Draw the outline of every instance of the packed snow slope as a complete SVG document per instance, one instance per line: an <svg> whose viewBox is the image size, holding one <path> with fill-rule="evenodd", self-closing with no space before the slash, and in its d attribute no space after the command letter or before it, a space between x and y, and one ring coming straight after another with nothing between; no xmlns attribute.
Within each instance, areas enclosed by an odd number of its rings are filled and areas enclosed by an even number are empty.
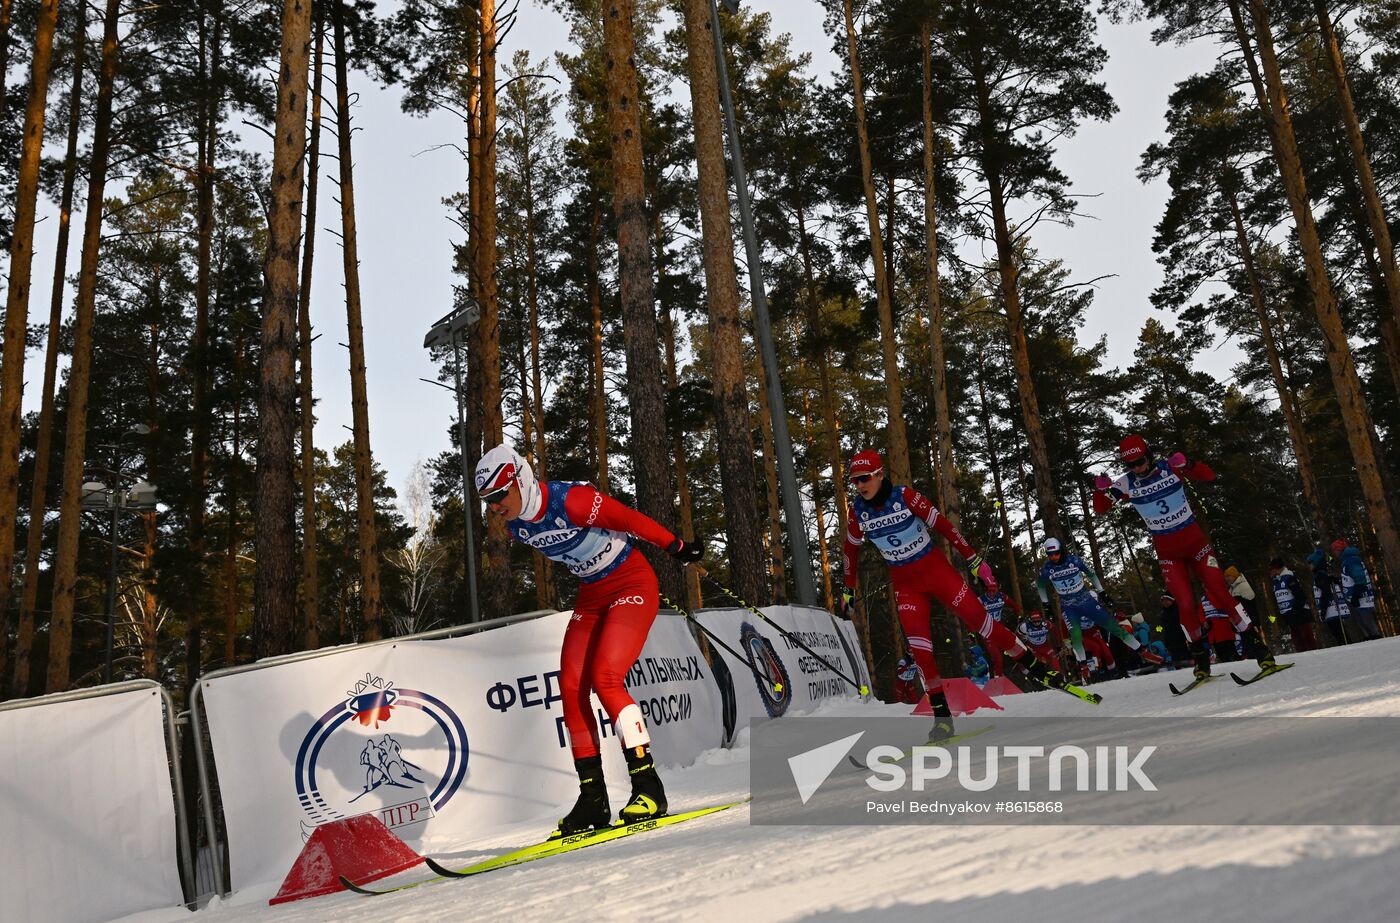
<svg viewBox="0 0 1400 923"><path fill-rule="evenodd" d="M745 806L712 817L461 881L439 882L384 897L337 894L273 908L266 903L281 882L244 890L194 916L142 915L142 923L178 919L212 923L336 921L631 921L966 920L1039 922L1096 920L1329 921L1364 923L1400 920L1400 827L989 826L751 827ZM1094 686L1105 698L1098 708L1051 691L999 699L1010 717L1133 716L1400 716L1400 637L1282 658L1298 666L1245 689L1229 681L1226 667L1251 675L1254 664L1216 665L1221 678L1179 699L1168 693L1167 682L1189 682L1188 671L1137 677ZM712 752L692 767L664 772L673 812L738 799L748 795L748 730L731 750ZM439 855L459 866L535 840L550 829L556 814L536 824L498 830ZM824 715L902 716L909 707L850 702L823 710ZM613 804L624 803L621 780L614 780ZM416 869L383 884L426 877Z"/></svg>

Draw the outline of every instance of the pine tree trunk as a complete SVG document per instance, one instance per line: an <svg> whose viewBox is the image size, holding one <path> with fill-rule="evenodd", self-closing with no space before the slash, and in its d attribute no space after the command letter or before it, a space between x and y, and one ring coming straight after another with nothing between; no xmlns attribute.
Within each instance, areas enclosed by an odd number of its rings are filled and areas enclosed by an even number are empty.
<svg viewBox="0 0 1400 923"><path fill-rule="evenodd" d="M526 109L522 124L522 139L524 151L531 152L525 173L526 261L526 281L530 346L530 382L534 408L534 431L523 434L527 441L533 438L535 449L535 474L541 481L547 478L546 443L540 349L538 255L535 235L536 209L534 189L535 162L533 155L532 121ZM552 561L542 555L534 555L537 563L536 602L539 609L552 607Z"/></svg>
<svg viewBox="0 0 1400 923"><path fill-rule="evenodd" d="M772 602L780 605L787 604L784 551L781 512L772 419L763 365L760 357L755 357L757 386L763 455L763 467L766 490L766 507L768 514L768 531L763 537L768 548L767 562L769 570L768 578L773 588Z"/></svg>
<svg viewBox="0 0 1400 923"><path fill-rule="evenodd" d="M1027 438L1041 516L1047 534L1058 535L1062 533L1059 509L1031 366L1019 290L1019 268L1006 208L1007 202L1000 165L994 158L993 116L990 109L990 91L980 67L980 58L973 70L980 132L983 136L981 166L988 188L998 260L1000 286L1007 315L1008 335L1025 433Z"/></svg>
<svg viewBox="0 0 1400 923"><path fill-rule="evenodd" d="M81 127L81 103L87 27L86 8L80 4L74 21L73 44L73 76L69 106L68 131L61 192L40 414L27 538L23 588L16 639L15 664L11 694L16 697L26 697L30 678L30 661L39 584L39 563L42 547L53 432L55 393L73 202L77 167L77 150ZM4 616L0 609L0 673L4 662ZM0 30L0 44L5 40Z"/></svg>
<svg viewBox="0 0 1400 923"><path fill-rule="evenodd" d="M301 230L311 14L310 0L283 0L281 42L263 315L261 328L260 383L257 448L257 507L255 527L255 591L253 651L254 659L292 651L297 640L294 453L297 388L295 368L299 257Z"/></svg>
<svg viewBox="0 0 1400 923"><path fill-rule="evenodd" d="M9 60L9 36L11 27L13 0L0 0L0 117L7 111L6 101L7 97L6 91Z"/></svg>
<svg viewBox="0 0 1400 923"><path fill-rule="evenodd" d="M224 666L233 666L237 661L236 657L238 598L237 555L239 539L239 510L240 496L237 466L242 456L242 397L243 365L246 349L242 331L237 334L233 365L232 422L231 465L226 488L227 500L227 527L224 566L224 635L225 639Z"/></svg>
<svg viewBox="0 0 1400 923"><path fill-rule="evenodd" d="M302 589L304 649L312 650L320 647L319 626L319 591L314 434L313 342L310 308L315 250L324 69L325 33L323 15L318 10L315 31L315 46L312 73L310 132L306 189L305 224L298 302L300 469L302 500Z"/></svg>
<svg viewBox="0 0 1400 923"><path fill-rule="evenodd" d="M361 616L364 640L373 641L383 637L380 561L375 513L373 461L370 434L354 193L352 137L348 83L348 63L342 0L333 7L334 24L337 128L343 255L350 365L358 543L361 581ZM497 380L499 385L499 358L497 354Z"/></svg>
<svg viewBox="0 0 1400 923"><path fill-rule="evenodd" d="M1357 178L1360 184L1366 215L1375 243L1384 281L1384 288L1393 323L1400 323L1400 276L1388 223L1374 177L1350 87L1339 43L1325 0L1313 0L1341 109Z"/></svg>
<svg viewBox="0 0 1400 923"><path fill-rule="evenodd" d="M1236 194L1228 189L1223 191L1229 201L1238 245L1245 274L1250 288L1251 300L1260 324L1261 336L1289 434L1292 449L1296 460L1305 499L1309 509L1317 541L1324 541L1329 534L1312 463L1310 446L1293 390L1289 385L1282 367L1269 313Z"/></svg>
<svg viewBox="0 0 1400 923"><path fill-rule="evenodd" d="M106 185L111 140L113 84L117 66L120 0L106 0L101 68L94 116L82 255L74 323L74 344L68 378L67 429L63 454L63 485L55 562L46 692L66 691L70 682L70 661L80 519L80 512L92 352L92 333L103 216L102 204Z"/></svg>
<svg viewBox="0 0 1400 923"><path fill-rule="evenodd" d="M806 226L805 204L798 202L795 206L799 233L798 242L804 277L804 304L810 341L817 357L819 389L823 426L825 430L825 449L835 485L835 504L837 516L837 533L843 540L847 530L848 507L845 487L844 462L841 449L839 424L835 403L836 397L831 378L829 354L825 342L820 310L820 299L816 284L812 256L811 239Z"/></svg>
<svg viewBox="0 0 1400 923"><path fill-rule="evenodd" d="M822 504L819 500L820 494L820 472L815 472L811 486L817 529L825 608L835 612L835 600L825 515ZM811 445L813 441L811 403L811 393L809 389L803 389L803 437L806 444Z"/></svg>
<svg viewBox="0 0 1400 923"><path fill-rule="evenodd" d="M684 434L678 431L673 436L673 446L678 492L681 535L685 538L695 538L692 499L688 478L687 454L684 443ZM674 325L674 319L670 310L663 305L661 317L665 350L666 383L668 394L674 396L678 388L678 381ZM691 566L682 570L686 592L686 607L692 611L702 606L702 597L698 571ZM658 270L661 275L660 255L664 253L662 241L658 238ZM655 224L659 238L659 212Z"/></svg>
<svg viewBox="0 0 1400 923"><path fill-rule="evenodd" d="M199 107L200 136L198 141L197 230L195 321L189 361L193 377L189 530L189 540L193 562L193 610L186 615L186 692L193 688L202 670L202 630L209 583L205 546L210 412L209 390L208 327L211 293L212 246L215 216L216 168L221 92L219 71L222 39L222 8L217 6L211 30L202 13L199 22L199 61L202 97Z"/></svg>
<svg viewBox="0 0 1400 923"><path fill-rule="evenodd" d="M1400 537L1382 480L1382 462L1374 440L1374 426L1342 323L1312 212L1278 62L1274 50L1269 15L1261 0L1248 0L1263 69L1261 82L1240 14L1240 0L1229 0L1238 36L1273 143L1275 155L1295 221L1324 346L1345 431L1368 512L1392 582L1400 572Z"/></svg>
<svg viewBox="0 0 1400 923"><path fill-rule="evenodd" d="M988 453L988 464L992 475L996 506L1005 547L1008 582L1012 590L1012 594L1018 606L1023 605L1016 558L1013 533L1011 529L1007 512L1006 494L1003 485L1000 460L995 447L994 436L991 426L991 413L985 385L985 356L979 350L977 360L977 382L979 401L979 413Z"/></svg>
<svg viewBox="0 0 1400 923"><path fill-rule="evenodd" d="M640 91L634 55L633 12L636 0L606 0L603 27L614 186L614 212L617 228L619 284L627 367L632 453L639 510L669 529L675 527L674 500L657 330L654 288L647 227L641 135ZM667 556L652 555L662 591L673 598L681 594L680 567Z"/></svg>
<svg viewBox="0 0 1400 923"><path fill-rule="evenodd" d="M698 175L698 195L702 224L702 248L710 341L710 375L712 380L728 560L735 593L759 606L767 602L769 583L759 551L762 531L754 473L754 453L737 279L720 107L720 93L709 0L685 0L684 12L692 115Z"/></svg>
<svg viewBox="0 0 1400 923"><path fill-rule="evenodd" d="M497 127L496 77L498 38L495 0L480 0L480 64L479 78L480 150L478 162L480 179L477 260L480 288L481 318L478 324L482 357L482 426L485 449L504 443L503 395L499 317L497 165L496 131ZM487 523L481 586L486 610L505 616L512 611L513 599L509 552L510 540L503 517L489 516Z"/></svg>
<svg viewBox="0 0 1400 923"><path fill-rule="evenodd" d="M935 423L933 444L936 462L934 466L939 506L954 524L960 523L960 505L957 489L952 451L951 422L947 382L947 365L943 342L944 313L942 305L938 257L931 51L931 22L926 19L921 24L923 94L922 92L924 192L928 269L927 284L933 400Z"/></svg>
<svg viewBox="0 0 1400 923"><path fill-rule="evenodd" d="M594 437L598 489L605 493L609 490L610 478L608 450L608 429L602 323L601 267L598 254L601 243L601 208L596 202L592 212L588 253L588 293L591 309L591 350L592 360L590 368L592 381L591 420Z"/></svg>
<svg viewBox="0 0 1400 923"><path fill-rule="evenodd" d="M5 663L16 539L22 398L35 221L51 58L58 11L58 0L40 0L29 91L17 172L15 208L9 255L9 278L0 361L0 671Z"/></svg>
<svg viewBox="0 0 1400 923"><path fill-rule="evenodd" d="M860 67L852 0L843 0L849 60L853 84L853 97L864 193L880 324L883 365L888 404L887 448L886 461L891 470L886 474L896 483L907 484L911 476L911 466L903 411L901 377L890 287L891 282L886 273L886 260L874 185L871 153L866 118L862 75Z"/></svg>

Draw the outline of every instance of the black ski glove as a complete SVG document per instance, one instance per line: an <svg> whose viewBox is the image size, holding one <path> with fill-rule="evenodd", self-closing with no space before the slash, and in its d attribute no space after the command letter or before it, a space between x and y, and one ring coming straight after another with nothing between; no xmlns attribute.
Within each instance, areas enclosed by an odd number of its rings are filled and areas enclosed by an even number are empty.
<svg viewBox="0 0 1400 923"><path fill-rule="evenodd" d="M667 552L684 564L697 564L702 560L704 553L704 544L697 539L687 543L678 537L666 548Z"/></svg>

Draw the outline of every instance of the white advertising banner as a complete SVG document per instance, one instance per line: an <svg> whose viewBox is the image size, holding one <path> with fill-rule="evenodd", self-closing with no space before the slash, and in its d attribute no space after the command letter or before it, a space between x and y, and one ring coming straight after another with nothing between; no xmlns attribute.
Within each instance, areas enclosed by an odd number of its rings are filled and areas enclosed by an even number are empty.
<svg viewBox="0 0 1400 923"><path fill-rule="evenodd" d="M108 920L142 911L179 906L184 900L179 877L174 803L159 689L152 687L97 697L62 701L0 711L0 893L0 920L78 923Z"/></svg>
<svg viewBox="0 0 1400 923"><path fill-rule="evenodd" d="M439 851L493 826L538 818L549 824L571 806L578 788L562 718L558 668L560 647L571 613L566 612L458 638L381 645L214 678L203 689L228 834L232 887L282 880L316 825L371 812L419 852ZM659 615L626 684L646 716L659 765L684 765L723 742L718 688L683 620ZM617 791L626 789L625 763L613 729L595 696L591 702L599 721L606 776Z"/></svg>
<svg viewBox="0 0 1400 923"><path fill-rule="evenodd" d="M747 659L740 661L722 648L716 648L731 673L735 691L738 724L741 728L749 717L774 717L805 712L833 697L858 697L858 690L821 661L825 661L845 675L868 686L855 635L840 630L829 611L799 606L772 606L760 610L818 656L813 655L748 609L708 609L694 613L703 626ZM765 678L761 682L755 674L755 670ZM774 684L781 685L781 691L774 691Z"/></svg>

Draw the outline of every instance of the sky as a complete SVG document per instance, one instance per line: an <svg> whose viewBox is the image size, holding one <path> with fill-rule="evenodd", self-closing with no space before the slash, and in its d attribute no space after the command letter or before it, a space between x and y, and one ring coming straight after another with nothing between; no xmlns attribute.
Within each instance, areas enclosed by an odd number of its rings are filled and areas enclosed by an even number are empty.
<svg viewBox="0 0 1400 923"><path fill-rule="evenodd" d="M455 115L415 117L402 113L398 88L377 88L361 77L354 138L359 241L371 432L375 456L401 494L414 466L449 447L448 429L456 409L451 392L419 381L436 375L421 342L432 323L451 310L455 277L451 271L453 246L464 234L449 218L441 199L465 188L466 164L451 146L465 135ZM1141 151L1162 136L1167 98L1177 80L1210 66L1214 53L1208 46L1153 46L1146 23L1115 25L1100 21L1100 41L1110 54L1102 77L1120 110L1110 122L1089 124L1059 146L1058 162L1072 181L1072 192L1085 196L1084 216L1072 229L1042 224L1033 241L1044 256L1063 259L1077 282L1108 276L1095 284L1096 298L1080 337L1087 344L1107 335L1109 365L1130 365L1138 331L1153 310L1146 299L1162 276L1151 249L1153 229L1168 196L1164 182L1144 185L1134 176ZM313 364L318 399L316 444L327 449L350 438L351 410L340 248L328 229L338 223L338 209L329 200L322 204L311 318L317 333ZM775 32L790 32L794 50L812 52L811 73L824 84L845 61L832 52L819 0L744 0L746 7L772 13ZM567 26L538 0L521 0L518 22L500 52L501 62L523 46L538 60L570 47ZM56 222L45 221L36 229L35 305L46 305ZM1202 369L1226 377L1240 352L1228 344L1199 358ZM37 409L42 371L42 349L29 354L25 410Z"/></svg>

